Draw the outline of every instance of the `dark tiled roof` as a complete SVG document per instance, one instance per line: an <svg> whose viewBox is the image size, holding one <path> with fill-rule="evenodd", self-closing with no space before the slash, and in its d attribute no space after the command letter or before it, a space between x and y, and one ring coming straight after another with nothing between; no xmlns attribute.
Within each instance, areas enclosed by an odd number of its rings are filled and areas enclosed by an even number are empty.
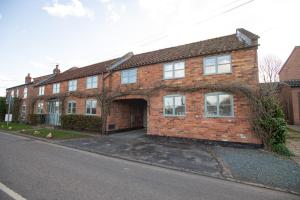
<svg viewBox="0 0 300 200"><path fill-rule="evenodd" d="M289 80L285 81L282 81L287 84L291 87L300 87L300 80Z"/></svg>
<svg viewBox="0 0 300 200"><path fill-rule="evenodd" d="M185 59L198 56L218 53L229 52L235 50L243 49L247 48L256 47L257 43L258 36L244 29L237 29L242 32L254 42L250 45L238 39L236 34L229 35L188 44L167 48L135 55L114 69L115 70L119 70L129 68L142 66L176 60ZM107 71L107 67L114 63L118 58L110 60L90 65L85 67L68 70L58 75L54 78L47 81L44 84L59 82L93 75L100 74Z"/></svg>
<svg viewBox="0 0 300 200"><path fill-rule="evenodd" d="M42 81L46 80L52 76L53 76L53 74L50 74L46 75L38 77L33 78L33 82L36 83L38 83Z"/></svg>

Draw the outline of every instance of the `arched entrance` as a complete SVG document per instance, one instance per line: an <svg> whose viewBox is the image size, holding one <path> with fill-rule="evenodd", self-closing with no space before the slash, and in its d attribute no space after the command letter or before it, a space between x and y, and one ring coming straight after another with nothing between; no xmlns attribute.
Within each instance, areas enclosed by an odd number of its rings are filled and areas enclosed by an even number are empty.
<svg viewBox="0 0 300 200"><path fill-rule="evenodd" d="M147 101L143 98L135 96L127 96L125 97L119 98L113 101L110 107L110 113L108 117L107 126L108 133L109 132L114 131L118 131L136 129L146 129L147 127L148 110L147 105Z"/></svg>

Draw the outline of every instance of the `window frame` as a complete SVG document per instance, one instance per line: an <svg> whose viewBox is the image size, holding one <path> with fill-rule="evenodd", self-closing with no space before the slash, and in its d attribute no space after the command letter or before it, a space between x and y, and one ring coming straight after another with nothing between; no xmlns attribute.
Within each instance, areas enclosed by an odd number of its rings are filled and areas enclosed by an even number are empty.
<svg viewBox="0 0 300 200"><path fill-rule="evenodd" d="M68 83L68 91L70 92L78 90L77 89L77 79L73 79L75 80L69 80ZM76 89L70 90L70 85L73 89L73 87ZM71 82L75 82L75 84L71 85L70 84Z"/></svg>
<svg viewBox="0 0 300 200"><path fill-rule="evenodd" d="M86 103L85 108L85 114L88 115L97 115L97 100L95 99L87 99L85 103ZM87 108L88 104L88 101L95 101L96 103L96 108L95 106L96 112L95 114L91 113L88 113L87 110L88 106Z"/></svg>
<svg viewBox="0 0 300 200"><path fill-rule="evenodd" d="M60 83L54 83L52 86L52 93L55 94L59 94L60 92Z"/></svg>
<svg viewBox="0 0 300 200"><path fill-rule="evenodd" d="M173 94L169 95L165 95L163 98L163 115L166 117L185 117L186 115L186 99L185 95L179 94ZM184 111L185 111L183 115L176 115L175 112L175 97L181 97L183 98L185 103L184 106ZM170 98L171 96L173 99L173 103L172 114L166 114L165 109L166 105L165 107L165 100L166 98Z"/></svg>
<svg viewBox="0 0 300 200"><path fill-rule="evenodd" d="M164 80L179 79L185 78L185 60L177 60L179 61L175 61L166 63L163 64L163 78ZM184 75L181 77L175 77L175 71L181 71L179 70L175 70L175 65L176 63L180 63L182 62L184 66L183 69ZM168 71L166 71L166 65L169 65L167 64L172 64L172 70ZM165 75L166 72L172 72L172 76L171 78L167 78Z"/></svg>
<svg viewBox="0 0 300 200"><path fill-rule="evenodd" d="M219 55L207 56L203 58L203 74L206 75L224 74L228 74L232 73L232 58L231 54L221 54ZM230 60L230 64L229 62L230 67L230 71L226 72L219 72L219 68L218 59L219 57L223 57L224 56L229 56ZM207 59L211 59L214 58L214 60L215 72L213 73L207 73L206 71L205 60Z"/></svg>
<svg viewBox="0 0 300 200"><path fill-rule="evenodd" d="M213 92L211 93L206 93L204 99L204 116L207 118L231 118L235 117L234 112L234 98L233 94L222 92ZM219 111L220 104L219 101L219 95L228 95L230 96L231 108L231 115L229 116L220 116ZM207 113L207 103L206 98L209 96L217 96L217 114L215 115L211 115Z"/></svg>
<svg viewBox="0 0 300 200"><path fill-rule="evenodd" d="M137 68L132 68L130 69L126 69L121 71L121 83L122 85L129 84L133 84L137 83L137 77L138 75ZM129 73L131 71L135 71L135 81L133 82L129 82L130 78L131 77ZM128 72L128 77L127 75L128 81L126 82L125 83L123 77L124 77L123 73L126 73L124 72Z"/></svg>
<svg viewBox="0 0 300 200"><path fill-rule="evenodd" d="M94 76L90 76L86 78L86 89L93 89L98 88L98 76L96 75ZM97 79L95 81L95 87L93 87L93 82L94 84L93 78ZM90 81L89 83L89 79L92 79L91 83ZM89 88L89 84L90 82L91 86Z"/></svg>
<svg viewBox="0 0 300 200"><path fill-rule="evenodd" d="M43 96L45 93L45 86L39 86L39 91L38 96Z"/></svg>
<svg viewBox="0 0 300 200"><path fill-rule="evenodd" d="M67 105L68 103L67 110L67 114L76 114L77 112L77 102L72 100L73 101L68 101L68 102ZM70 110L69 108L70 103L71 104L72 105ZM73 112L74 106L75 103L75 112ZM71 112L68 111L71 110Z"/></svg>

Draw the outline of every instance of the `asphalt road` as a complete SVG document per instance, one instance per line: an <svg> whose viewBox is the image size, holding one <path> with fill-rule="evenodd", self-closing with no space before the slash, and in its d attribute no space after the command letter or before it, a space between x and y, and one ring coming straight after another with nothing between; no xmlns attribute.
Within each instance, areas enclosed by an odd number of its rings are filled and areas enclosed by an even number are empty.
<svg viewBox="0 0 300 200"><path fill-rule="evenodd" d="M299 196L295 196L290 194L221 180L202 176L189 174L117 159L111 158L76 150L18 136L5 134L0 132L0 182L26 199L41 199L45 200L50 199L69 199L74 200L79 199L83 200L87 199L96 200L132 200L139 199L148 200L152 199L165 200L182 200L186 199L191 200L195 199L199 200L203 199L208 200L236 200L234 199L253 200L300 199ZM5 197L4 191L0 191L0 197Z"/></svg>

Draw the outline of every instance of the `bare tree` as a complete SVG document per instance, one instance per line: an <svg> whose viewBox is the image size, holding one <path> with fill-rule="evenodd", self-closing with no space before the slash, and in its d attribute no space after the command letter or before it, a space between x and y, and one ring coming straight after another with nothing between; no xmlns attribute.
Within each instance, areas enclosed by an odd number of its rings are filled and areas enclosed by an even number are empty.
<svg viewBox="0 0 300 200"><path fill-rule="evenodd" d="M269 55L261 59L259 65L260 75L263 81L263 82L268 83L278 82L279 80L279 72L281 68L282 64L282 61L277 57L273 55Z"/></svg>

